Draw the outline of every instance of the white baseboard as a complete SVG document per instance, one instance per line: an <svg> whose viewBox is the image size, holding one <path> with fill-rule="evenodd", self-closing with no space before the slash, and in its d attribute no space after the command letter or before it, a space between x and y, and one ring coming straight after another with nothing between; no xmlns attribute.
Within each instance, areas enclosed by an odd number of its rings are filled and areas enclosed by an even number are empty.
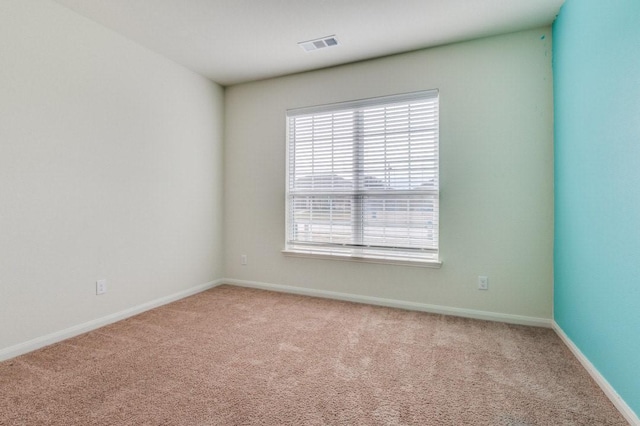
<svg viewBox="0 0 640 426"><path fill-rule="evenodd" d="M348 301L389 307L447 315L515 324L551 328L552 324L551 319L506 314L500 313L435 305L412 302L368 296L306 288L260 282L225 278L220 281L224 283L245 287L255 288L295 294Z"/></svg>
<svg viewBox="0 0 640 426"><path fill-rule="evenodd" d="M640 418L628 405L589 360L567 335L557 323L553 320L552 325L553 329L568 347L602 390L628 422L633 426L640 426Z"/></svg>
<svg viewBox="0 0 640 426"><path fill-rule="evenodd" d="M41 348L67 339L107 325L155 308L204 291L222 284L224 281L219 279L167 296L160 298L99 318L52 333L15 345L0 350L0 362Z"/></svg>

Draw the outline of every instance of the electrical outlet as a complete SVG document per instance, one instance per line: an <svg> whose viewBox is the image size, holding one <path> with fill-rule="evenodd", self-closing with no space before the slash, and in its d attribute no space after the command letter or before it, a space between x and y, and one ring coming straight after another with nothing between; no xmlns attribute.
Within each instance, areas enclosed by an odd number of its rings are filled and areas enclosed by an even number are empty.
<svg viewBox="0 0 640 426"><path fill-rule="evenodd" d="M101 279L96 282L96 293L97 295L101 295L107 292L107 280L105 279Z"/></svg>
<svg viewBox="0 0 640 426"><path fill-rule="evenodd" d="M247 265L247 256L246 254L242 254L241 257L241 264L243 265Z"/></svg>
<svg viewBox="0 0 640 426"><path fill-rule="evenodd" d="M488 277L486 276L478 276L478 290L488 290Z"/></svg>

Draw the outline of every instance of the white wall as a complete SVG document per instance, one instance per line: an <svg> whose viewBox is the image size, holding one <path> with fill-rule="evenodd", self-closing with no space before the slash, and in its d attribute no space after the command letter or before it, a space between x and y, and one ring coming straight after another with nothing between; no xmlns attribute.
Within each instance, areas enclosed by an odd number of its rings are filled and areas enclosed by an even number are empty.
<svg viewBox="0 0 640 426"><path fill-rule="evenodd" d="M535 30L452 45L329 69L234 86L227 89L225 99L225 274L228 278L477 310L547 319L551 318L553 217L553 158L551 36L549 27ZM440 89L441 121L441 256L444 263L441 269L435 269L286 257L280 251L284 248L285 198L285 109L434 88ZM490 290L484 293L475 289L478 275L489 275ZM248 265L240 266L240 254L248 254Z"/></svg>
<svg viewBox="0 0 640 426"><path fill-rule="evenodd" d="M551 37L549 28L469 42L335 68L230 87L225 94L219 86L50 1L0 0L0 351L225 277L245 280L541 318L551 318L552 244L552 124ZM280 252L284 245L285 109L432 88L441 89L441 233L442 269L434 269L284 257ZM490 292L474 290L478 274L490 276ZM109 279L109 293L95 296L95 279ZM249 265L240 266L240 253L249 255ZM226 133L223 154L223 119Z"/></svg>
<svg viewBox="0 0 640 426"><path fill-rule="evenodd" d="M206 283L222 276L222 172L223 88L48 0L0 0L0 350ZM95 280L101 277L109 280L108 294L95 296Z"/></svg>

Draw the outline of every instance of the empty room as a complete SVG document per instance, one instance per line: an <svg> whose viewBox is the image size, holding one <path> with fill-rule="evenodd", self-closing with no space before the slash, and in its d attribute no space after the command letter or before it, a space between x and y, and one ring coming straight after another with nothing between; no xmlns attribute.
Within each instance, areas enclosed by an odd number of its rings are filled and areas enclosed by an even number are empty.
<svg viewBox="0 0 640 426"><path fill-rule="evenodd" d="M0 0L0 425L640 425L640 24L639 0Z"/></svg>

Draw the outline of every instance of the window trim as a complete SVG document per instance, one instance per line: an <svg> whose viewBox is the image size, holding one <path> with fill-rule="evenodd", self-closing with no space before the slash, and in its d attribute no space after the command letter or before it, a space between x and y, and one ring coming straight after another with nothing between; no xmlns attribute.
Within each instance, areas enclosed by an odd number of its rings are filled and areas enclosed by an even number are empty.
<svg viewBox="0 0 640 426"><path fill-rule="evenodd" d="M398 103L414 101L430 97L439 97L439 89L431 89L394 95L390 95L377 97L372 97L363 99L326 104L298 108L286 109L286 117L292 117L300 115L314 114L332 111L333 112L358 108L363 108L388 103ZM288 131L287 138L288 140Z"/></svg>
<svg viewBox="0 0 640 426"><path fill-rule="evenodd" d="M300 251L289 249L284 249L280 252L287 257L316 259L325 260L334 260L350 262L381 264L427 268L433 268L437 269L441 268L443 261L439 256L437 260L428 259L426 260L412 260L390 259L351 255L327 254L314 253L306 251Z"/></svg>
<svg viewBox="0 0 640 426"><path fill-rule="evenodd" d="M439 103L439 89L427 90L342 102L290 109L286 110L286 142L285 149L286 153L285 194L285 247L281 252L286 256L306 258L324 259L411 266L434 268L440 268L442 264L440 256L439 217L439 207L436 226L438 237L436 249L423 248L416 251L426 253L430 252L436 255L432 258L413 258L409 256L396 258L378 257L373 255L359 254L356 247L338 249L333 252L326 244L324 250L315 251L307 246L303 249L296 249L294 244L289 241L289 229L292 221L290 209L290 185L291 159L289 119L294 117L313 114L332 113L348 110L402 103L431 98L437 98ZM424 190L419 193L413 192L412 195L433 195L437 197L439 206L440 194L439 181L439 165L440 161L439 154L437 158L438 180L437 189ZM439 152L439 129L440 115L438 111L436 148ZM393 247L385 247L384 251L393 252ZM399 250L409 254L409 250ZM397 190L396 194L402 192Z"/></svg>

